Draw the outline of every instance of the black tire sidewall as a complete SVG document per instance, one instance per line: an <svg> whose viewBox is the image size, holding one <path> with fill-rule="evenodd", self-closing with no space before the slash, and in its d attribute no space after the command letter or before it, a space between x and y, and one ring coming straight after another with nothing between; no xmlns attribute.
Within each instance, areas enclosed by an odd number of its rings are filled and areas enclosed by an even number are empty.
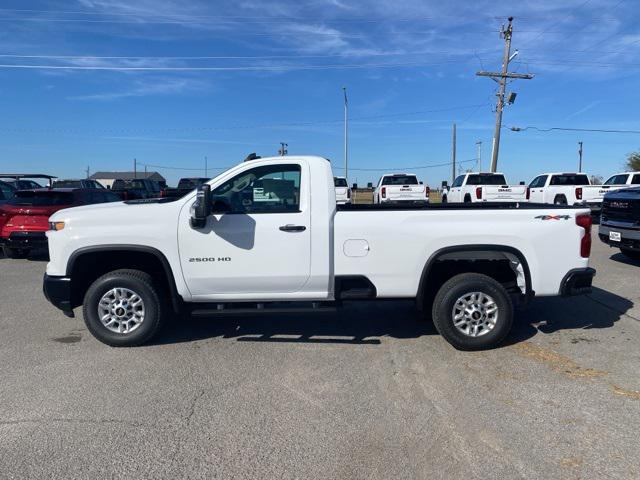
<svg viewBox="0 0 640 480"><path fill-rule="evenodd" d="M432 310L433 321L438 332L450 343L459 350L478 350L494 348L503 341L510 331L513 323L513 305L508 293L501 285L491 278L480 274L463 274L452 278L443 285L435 298ZM465 294L474 291L482 292L492 297L498 306L498 321L495 327L488 333L478 337L470 337L457 330L453 323L452 312L456 300Z"/></svg>
<svg viewBox="0 0 640 480"><path fill-rule="evenodd" d="M103 343L112 346L135 346L143 344L155 334L161 322L162 311L158 295L149 282L133 275L113 273L105 275L94 282L85 294L83 313L85 324L94 337ZM144 302L145 318L141 325L131 333L123 334L112 332L103 325L98 316L98 309L99 301L106 292L116 287L127 288L138 294Z"/></svg>

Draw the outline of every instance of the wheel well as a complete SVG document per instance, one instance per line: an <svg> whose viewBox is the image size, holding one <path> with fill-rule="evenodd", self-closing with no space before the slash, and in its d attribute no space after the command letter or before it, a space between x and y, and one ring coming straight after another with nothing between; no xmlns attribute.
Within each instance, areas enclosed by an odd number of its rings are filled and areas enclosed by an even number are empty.
<svg viewBox="0 0 640 480"><path fill-rule="evenodd" d="M532 294L529 268L522 254L514 249L501 250L494 247L476 250L472 248L448 249L437 253L429 260L425 266L417 295L417 303L420 310L429 309L433 299L442 285L451 278L462 273L478 273L486 275L494 279L504 286L508 292L529 298Z"/></svg>
<svg viewBox="0 0 640 480"><path fill-rule="evenodd" d="M567 199L565 195L563 194L557 194L554 198L554 203L559 199L563 199L566 203L567 201Z"/></svg>
<svg viewBox="0 0 640 480"><path fill-rule="evenodd" d="M76 307L82 304L86 291L95 280L106 273L120 269L132 269L146 272L152 276L157 287L161 289L161 295L172 298L174 310L179 310L179 303L177 291L170 267L161 253L144 250L131 250L121 249L109 250L100 249L93 251L82 252L71 258L67 273L71 280L71 297L72 307Z"/></svg>

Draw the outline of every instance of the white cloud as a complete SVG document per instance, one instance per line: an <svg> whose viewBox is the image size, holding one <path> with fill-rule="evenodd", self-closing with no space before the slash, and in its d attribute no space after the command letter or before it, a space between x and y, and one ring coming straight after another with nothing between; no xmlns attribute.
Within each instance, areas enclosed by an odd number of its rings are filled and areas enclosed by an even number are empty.
<svg viewBox="0 0 640 480"><path fill-rule="evenodd" d="M139 97L163 95L176 95L202 91L210 89L210 84L200 80L184 78L161 78L154 81L149 79L136 79L129 88L110 92L105 92L67 97L71 100L80 100L109 101L133 97Z"/></svg>

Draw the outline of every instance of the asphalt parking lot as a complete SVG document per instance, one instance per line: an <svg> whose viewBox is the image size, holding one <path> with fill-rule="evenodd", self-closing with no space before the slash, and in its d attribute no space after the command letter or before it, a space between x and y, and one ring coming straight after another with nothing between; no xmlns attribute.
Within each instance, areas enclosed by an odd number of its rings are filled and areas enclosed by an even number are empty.
<svg viewBox="0 0 640 480"><path fill-rule="evenodd" d="M640 478L640 457L637 450L640 421L640 263L635 264L595 239L592 264L598 271L593 294L573 299L536 299L528 309L517 312L517 327L504 347L490 351L471 353L457 352L436 334L431 324L417 321L412 305L398 302L351 306L336 315L174 321L153 345L132 349L112 349L97 342L87 332L81 318L69 319L49 305L40 293L45 261L0 259L0 476L4 478L367 478Z"/></svg>

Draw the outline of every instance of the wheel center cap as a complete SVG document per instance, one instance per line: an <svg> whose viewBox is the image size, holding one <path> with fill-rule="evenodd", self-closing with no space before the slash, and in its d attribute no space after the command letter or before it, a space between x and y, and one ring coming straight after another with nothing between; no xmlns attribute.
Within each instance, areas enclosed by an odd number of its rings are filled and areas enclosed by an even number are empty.
<svg viewBox="0 0 640 480"><path fill-rule="evenodd" d="M475 320L479 320L482 316L482 314L478 311L474 311L472 314L472 318Z"/></svg>
<svg viewBox="0 0 640 480"><path fill-rule="evenodd" d="M120 317L121 317L125 315L126 311L124 308L120 307L118 307L117 309L116 307L115 314Z"/></svg>

